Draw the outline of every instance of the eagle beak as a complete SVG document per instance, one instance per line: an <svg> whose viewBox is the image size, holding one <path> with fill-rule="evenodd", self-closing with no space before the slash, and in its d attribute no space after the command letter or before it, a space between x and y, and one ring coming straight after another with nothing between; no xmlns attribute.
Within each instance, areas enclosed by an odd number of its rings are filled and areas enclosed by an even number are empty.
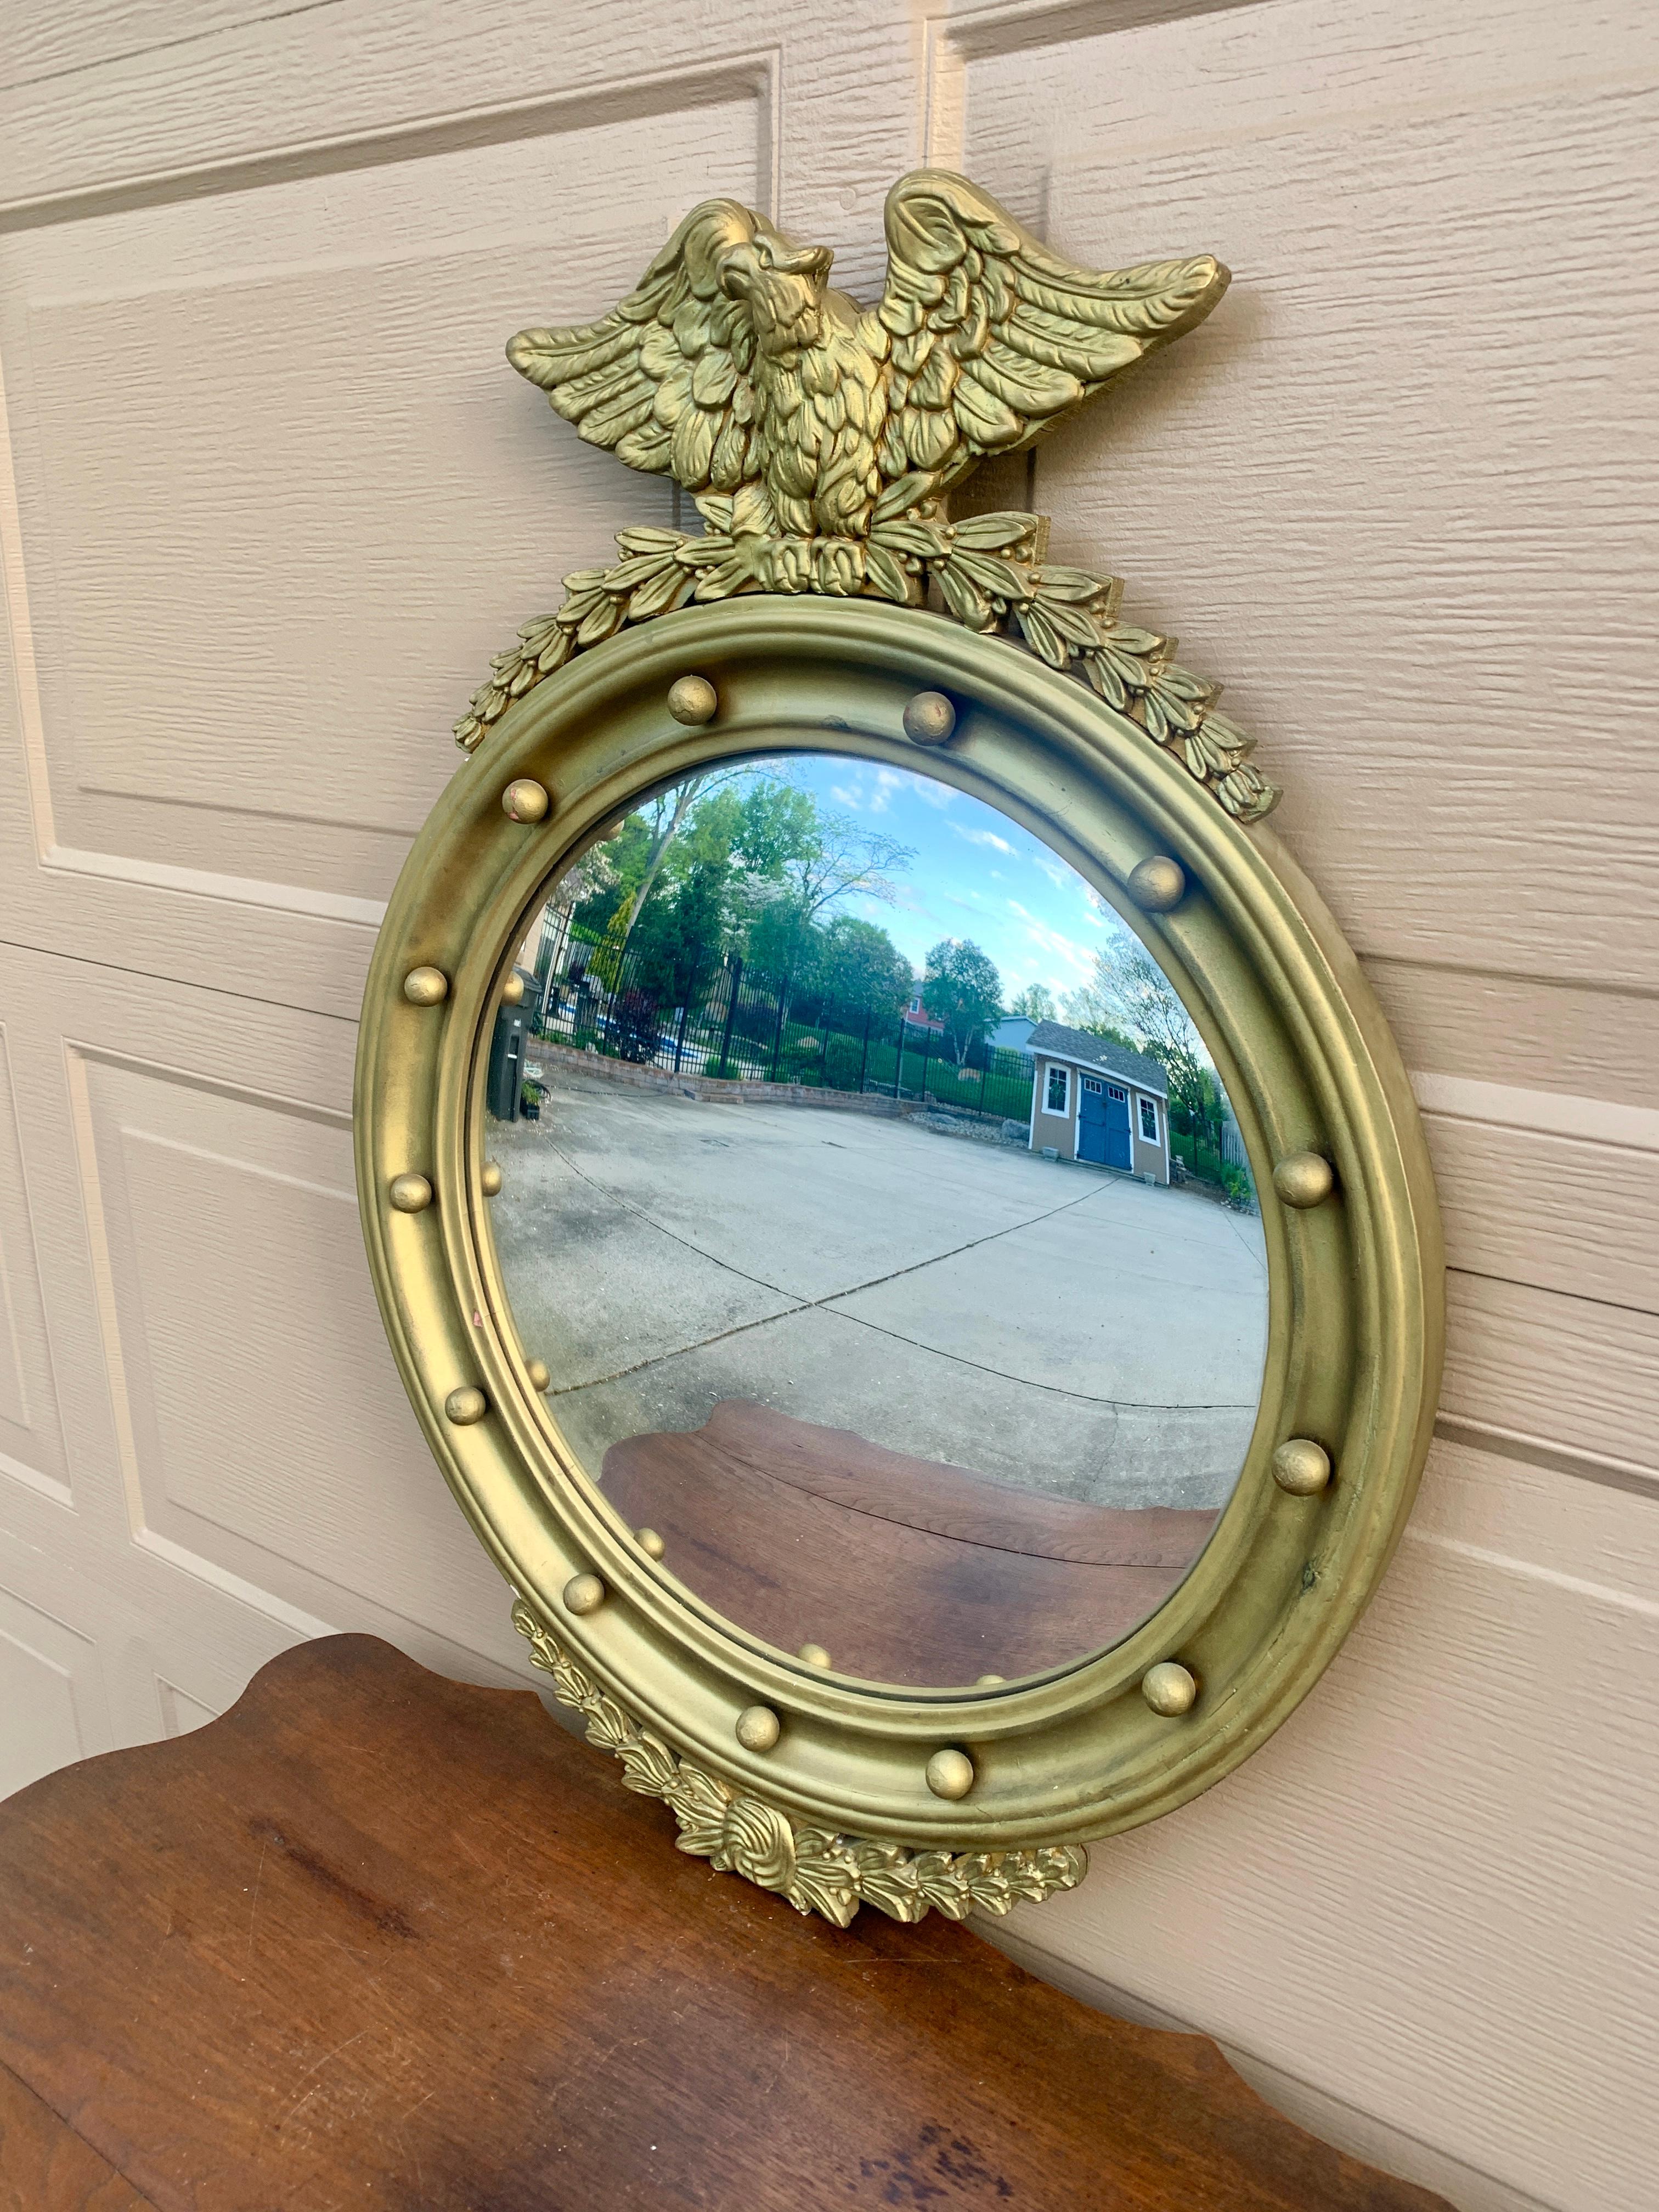
<svg viewBox="0 0 1659 2212"><path fill-rule="evenodd" d="M822 246L804 248L791 254L775 254L773 265L778 271L805 277L819 286L827 280L833 261L833 250Z"/></svg>

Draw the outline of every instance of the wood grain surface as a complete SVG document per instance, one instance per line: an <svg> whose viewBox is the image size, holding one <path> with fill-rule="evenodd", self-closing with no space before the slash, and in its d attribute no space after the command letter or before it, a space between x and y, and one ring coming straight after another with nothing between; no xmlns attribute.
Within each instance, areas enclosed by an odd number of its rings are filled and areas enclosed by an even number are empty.
<svg viewBox="0 0 1659 2212"><path fill-rule="evenodd" d="M0 2212L147 2212L148 2202L39 2096L7 2068L0 2065Z"/></svg>
<svg viewBox="0 0 1659 2212"><path fill-rule="evenodd" d="M720 1401L698 1431L647 1433L614 1443L604 1455L602 1487L630 1525L653 1528L665 1539L667 1568L726 1618L788 1651L810 1640L829 1648L839 1670L876 1680L936 1687L969 1685L988 1671L1009 1679L1069 1662L1118 1639L1153 1611L1194 1562L1218 1516L1170 1508L1116 1510L1017 1489L969 1470L893 1452L847 1430L801 1421L751 1401Z"/></svg>
<svg viewBox="0 0 1659 2212"><path fill-rule="evenodd" d="M83 2160L14 2094L4 2123L43 2178L28 2212L131 2211L111 2176L122 2175L160 2212L319 2212L344 2203L440 2212L608 2211L668 2203L764 2212L860 2205L1004 2206L1122 2212L1430 2212L1441 2202L1319 2144L1256 2099L1206 2039L1139 2027L1089 2010L937 1917L908 1930L867 1912L843 1933L674 1850L663 1809L624 1791L609 1763L555 1725L532 1693L483 1690L434 1677L374 1638L340 1636L297 1649L267 1667L229 1715L176 1743L98 1758L47 1778L0 1808L0 2059L82 2143Z"/></svg>

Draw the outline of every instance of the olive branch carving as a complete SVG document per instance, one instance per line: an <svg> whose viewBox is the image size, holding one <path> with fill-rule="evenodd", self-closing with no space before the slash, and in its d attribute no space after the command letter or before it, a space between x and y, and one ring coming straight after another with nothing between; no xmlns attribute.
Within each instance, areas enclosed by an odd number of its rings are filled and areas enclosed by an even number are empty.
<svg viewBox="0 0 1659 2212"><path fill-rule="evenodd" d="M557 611L525 625L454 726L459 745L471 752L509 705L580 652L633 625L687 605L753 593L876 597L907 607L922 605L931 580L949 615L970 630L1015 639L1051 667L1076 675L1170 754L1240 823L1262 819L1282 794L1249 763L1255 742L1217 709L1221 688L1177 665L1176 641L1118 620L1121 581L1042 560L1047 518L1016 510L948 521L930 476L911 475L889 486L876 502L868 538L780 537L767 527L770 516L755 488L696 499L707 527L699 536L644 526L623 531L617 540L623 558L611 568L576 571L564 579L567 596Z"/></svg>
<svg viewBox="0 0 1659 2212"><path fill-rule="evenodd" d="M843 1929L866 1902L902 1923L919 1923L931 1909L958 1921L975 1911L1002 1915L1019 1901L1036 1901L1078 1886L1087 1869L1086 1851L1076 1844L956 1854L872 1842L795 1825L786 1814L684 1760L604 1692L521 1597L513 1607L512 1622L529 1643L532 1664L549 1675L559 1702L583 1714L588 1740L621 1760L624 1788L667 1803L679 1826L678 1848L782 1896L803 1915L815 1911Z"/></svg>

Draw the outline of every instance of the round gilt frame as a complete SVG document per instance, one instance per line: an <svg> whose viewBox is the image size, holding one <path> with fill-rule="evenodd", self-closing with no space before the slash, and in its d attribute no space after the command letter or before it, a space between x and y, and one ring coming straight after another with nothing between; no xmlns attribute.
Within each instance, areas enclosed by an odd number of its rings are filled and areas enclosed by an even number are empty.
<svg viewBox="0 0 1659 2212"><path fill-rule="evenodd" d="M1006 1905L1077 1881L1085 1843L1157 1817L1206 1789L1263 1741L1314 1685L1372 1593L1407 1517L1432 1422L1442 1355L1442 1246L1431 1177L1413 1099L1394 1042L1351 952L1316 893L1270 831L1243 829L1134 721L1007 641L876 601L750 596L666 615L598 646L513 703L453 779L407 859L380 933L366 990L356 1095L359 1188L371 1269L396 1358L440 1467L518 1600L514 1616L560 1693L623 1763L627 1784L669 1801L684 1845L843 1922L866 1900L902 1917ZM513 953L545 881L645 794L711 761L788 751L842 752L939 777L1000 808L1046 842L1110 901L1177 982L1230 1091L1260 1191L1269 1270L1268 1346L1261 1405L1243 1472L1203 1555L1156 1613L1120 1644L1040 1677L969 1691L901 1690L817 1670L723 1621L647 1553L576 1462L528 1373L495 1261L483 1176L483 1050ZM1299 1496L1274 1479L1275 1449L1298 1437L1322 1446L1334 1472L1323 1491ZM1171 911L1143 912L1127 886L1138 863L1161 855L1179 862L1187 890ZM919 691L944 692L957 710L953 734L924 750L904 735L904 707ZM687 728L668 714L669 687L688 672L711 681L720 703L708 724ZM953 1802L929 1790L927 1761L942 1748L967 1753L972 1787ZM1155 1711L1148 1670L1175 1661L1197 1690L1185 1711ZM551 795L539 822L511 819L502 793L524 779ZM770 1748L745 1750L735 1724L757 1705L781 1723ZM396 1177L425 1177L432 1202L402 1212L390 1196ZM438 1003L412 1004L404 979L435 969L448 988ZM574 1578L597 1577L604 1601L584 1611L565 1602Z"/></svg>

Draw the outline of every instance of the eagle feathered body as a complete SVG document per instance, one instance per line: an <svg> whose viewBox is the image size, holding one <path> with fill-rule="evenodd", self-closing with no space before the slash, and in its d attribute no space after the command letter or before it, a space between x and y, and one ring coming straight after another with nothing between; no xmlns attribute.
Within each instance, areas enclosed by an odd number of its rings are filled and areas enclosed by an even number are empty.
<svg viewBox="0 0 1659 2212"><path fill-rule="evenodd" d="M914 476L941 495L988 453L1019 449L1140 356L1200 321L1224 289L1228 273L1209 256L1097 274L1055 257L977 187L945 172L921 171L899 181L886 203L889 272L881 302L869 311L828 285L829 250L795 248L762 216L731 200L707 201L687 216L633 293L600 321L580 328L525 330L509 342L508 356L587 441L613 449L633 467L672 474L687 489L738 495L747 527L770 537L862 538L884 487Z"/></svg>
<svg viewBox="0 0 1659 2212"><path fill-rule="evenodd" d="M758 404L755 455L780 530L798 536L861 536L867 531L872 507L883 485L877 459L887 418L887 378L863 337L834 311L842 305L842 295L827 298L819 331L797 350L758 356L753 373Z"/></svg>

